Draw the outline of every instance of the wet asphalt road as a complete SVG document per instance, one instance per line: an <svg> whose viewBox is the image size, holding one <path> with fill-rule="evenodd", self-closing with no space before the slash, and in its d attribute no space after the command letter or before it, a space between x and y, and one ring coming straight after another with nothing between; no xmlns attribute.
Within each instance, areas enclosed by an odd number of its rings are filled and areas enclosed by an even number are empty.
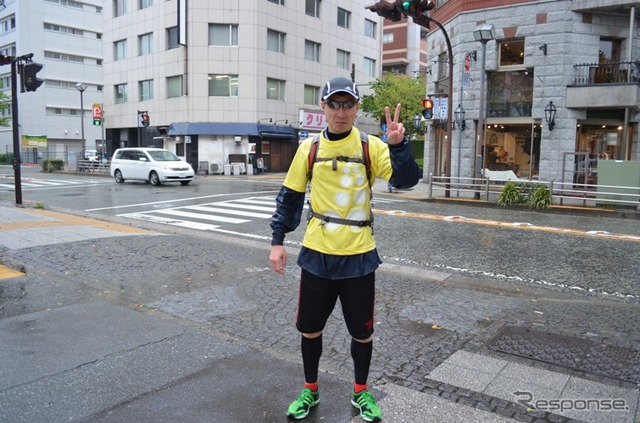
<svg viewBox="0 0 640 423"><path fill-rule="evenodd" d="M507 281L513 285L540 286L559 291L580 290L604 297L634 302L640 302L640 219L607 218L601 214L577 212L556 213L472 206L461 203L415 201L427 190L422 182L413 189L397 195L386 194L377 186L374 193L375 231L379 251L385 262L407 265L419 269L441 270L467 277L479 277L497 281ZM42 189L25 187L25 200L82 213L89 217L116 219L137 225L146 223L116 217L125 213L173 208L253 197L274 198L284 175L272 175L268 178L224 178L217 176L201 177L187 187L172 185L154 187L141 183L115 184L110 177L88 174L44 174L30 167L23 172L26 178L52 178L85 179L95 183L84 186ZM221 233L230 233L244 239L254 239L268 243L270 236L269 219L252 219L245 224L221 227ZM304 228L304 221L297 230L286 237L289 245L300 246ZM170 225L164 230L174 230Z"/></svg>

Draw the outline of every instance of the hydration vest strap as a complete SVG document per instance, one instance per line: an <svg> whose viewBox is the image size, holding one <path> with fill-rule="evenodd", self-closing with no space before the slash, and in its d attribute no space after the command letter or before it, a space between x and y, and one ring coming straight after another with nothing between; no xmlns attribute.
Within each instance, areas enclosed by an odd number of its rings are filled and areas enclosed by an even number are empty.
<svg viewBox="0 0 640 423"><path fill-rule="evenodd" d="M309 207L309 216L308 221L312 218L316 218L320 220L325 223L335 223L345 225L355 226L360 227L373 227L373 219L362 221L347 219L339 218L331 216L328 216L315 212Z"/></svg>

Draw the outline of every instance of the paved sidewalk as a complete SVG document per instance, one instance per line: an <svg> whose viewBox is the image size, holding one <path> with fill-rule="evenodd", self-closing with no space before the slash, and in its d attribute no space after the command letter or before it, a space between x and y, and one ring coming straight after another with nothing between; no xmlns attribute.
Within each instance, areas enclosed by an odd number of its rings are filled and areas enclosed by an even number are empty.
<svg viewBox="0 0 640 423"><path fill-rule="evenodd" d="M201 325L158 302L153 309L146 305L130 308L111 303L116 292L93 293L70 284L67 278L39 267L37 262L14 263L7 251L30 252L24 257L37 257L41 248L44 255L52 245L63 245L70 260L74 260L74 248L86 248L88 240L96 244L116 237L135 251L156 251L158 236L172 236L128 226L27 207L22 208L0 203L0 259L6 259L0 274L0 423L76 421L97 422L285 422L284 412L291 396L291 386L300 385L299 357L239 342ZM387 422L500 422L517 421L540 422L638 422L639 391L629 384L603 383L569 374L459 349L422 377L432 389L424 393L393 382L373 386ZM348 402L349 384L332 372L322 373L322 404L305 419L310 422L361 422ZM421 277L435 282L448 278L446 273L432 272ZM381 271L391 275L405 272L401 266L384 265ZM233 299L218 298L233 312ZM539 407L537 411L517 404L517 400ZM422 195L420 187L412 192L397 195ZM460 301L452 296L438 301ZM207 311L189 309L188 314ZM472 293L479 303L482 297Z"/></svg>

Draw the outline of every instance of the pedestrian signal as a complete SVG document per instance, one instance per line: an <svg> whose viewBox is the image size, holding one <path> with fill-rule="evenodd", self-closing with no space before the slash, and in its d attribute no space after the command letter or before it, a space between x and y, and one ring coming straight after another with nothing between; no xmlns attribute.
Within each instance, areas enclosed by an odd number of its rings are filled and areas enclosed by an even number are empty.
<svg viewBox="0 0 640 423"><path fill-rule="evenodd" d="M433 101L430 99L423 99L422 102L423 110L422 114L425 120L426 119L432 119L433 117Z"/></svg>

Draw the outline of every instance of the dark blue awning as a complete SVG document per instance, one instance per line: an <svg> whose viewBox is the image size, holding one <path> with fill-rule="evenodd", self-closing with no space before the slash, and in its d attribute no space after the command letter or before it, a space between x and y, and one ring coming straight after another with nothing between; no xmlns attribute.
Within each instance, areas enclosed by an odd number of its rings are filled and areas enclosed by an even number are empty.
<svg viewBox="0 0 640 423"><path fill-rule="evenodd" d="M295 128L289 126L269 125L250 123L236 123L186 122L179 122L175 123L171 123L168 128L167 135L172 136L197 135L227 135L250 136L259 136L263 138L296 138L296 133Z"/></svg>

